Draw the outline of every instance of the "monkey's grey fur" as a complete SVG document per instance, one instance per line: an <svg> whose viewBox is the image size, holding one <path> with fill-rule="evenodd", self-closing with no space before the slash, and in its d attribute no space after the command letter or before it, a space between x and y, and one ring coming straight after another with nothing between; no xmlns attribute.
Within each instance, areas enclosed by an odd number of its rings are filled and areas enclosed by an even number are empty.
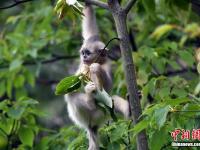
<svg viewBox="0 0 200 150"><path fill-rule="evenodd" d="M67 103L69 117L71 118L74 123L87 131L89 142L89 146L88 150L97 150L99 149L98 145L97 134L99 126L109 119L109 114L107 114L99 108L94 97L95 91L102 86L109 93L112 88L111 65L107 58L106 51L102 51L105 45L99 38L98 27L97 29L96 19L92 7L88 4L83 11L84 15L82 23L82 29L83 43L80 50L80 65L77 71L77 75L84 66L88 64L92 82L90 82L84 87L85 93L76 92L69 94L65 94L65 100ZM114 106L115 110L120 112L127 118L129 114L129 105L127 101L118 96L113 96Z"/></svg>

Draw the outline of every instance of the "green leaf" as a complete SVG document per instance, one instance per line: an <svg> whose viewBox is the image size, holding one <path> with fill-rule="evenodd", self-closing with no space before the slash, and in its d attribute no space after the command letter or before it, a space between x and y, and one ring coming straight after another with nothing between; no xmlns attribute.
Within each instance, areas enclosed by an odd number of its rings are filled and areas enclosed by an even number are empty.
<svg viewBox="0 0 200 150"><path fill-rule="evenodd" d="M12 71L18 68L22 65L23 61L19 59L14 59L11 63L9 67L9 70Z"/></svg>
<svg viewBox="0 0 200 150"><path fill-rule="evenodd" d="M198 73L200 74L200 63L198 63L197 68Z"/></svg>
<svg viewBox="0 0 200 150"><path fill-rule="evenodd" d="M8 138L6 134L1 130L0 131L0 149L2 150L6 150L7 148L6 149L8 142Z"/></svg>
<svg viewBox="0 0 200 150"><path fill-rule="evenodd" d="M137 83L142 86L143 85L148 81L148 73L145 71L140 69L138 72L138 76Z"/></svg>
<svg viewBox="0 0 200 150"><path fill-rule="evenodd" d="M4 132L8 135L12 133L11 132L13 127L14 120L10 118L9 118L5 120L2 120L0 123L0 128L4 131L6 131Z"/></svg>
<svg viewBox="0 0 200 150"><path fill-rule="evenodd" d="M170 87L168 86L166 87L164 87L159 90L159 94L162 99L166 98L164 97L169 97L170 91Z"/></svg>
<svg viewBox="0 0 200 150"><path fill-rule="evenodd" d="M35 76L33 75L34 74L28 71L25 73L25 75L26 79L29 84L33 87L35 86Z"/></svg>
<svg viewBox="0 0 200 150"><path fill-rule="evenodd" d="M155 30L151 35L151 37L156 39L157 40L158 40L164 35L175 28L175 26L173 25L167 24L162 25L158 26Z"/></svg>
<svg viewBox="0 0 200 150"><path fill-rule="evenodd" d="M170 99L165 101L164 103L168 105L174 106L178 105L182 103L185 103L191 101L187 98L178 98L176 99Z"/></svg>
<svg viewBox="0 0 200 150"><path fill-rule="evenodd" d="M98 102L103 104L111 108L112 108L113 104L112 102L112 98L110 96L104 89L100 90L98 88L97 92L96 92L94 97L95 97Z"/></svg>
<svg viewBox="0 0 200 150"><path fill-rule="evenodd" d="M187 25L184 30L184 32L188 33L188 35L189 33L191 38L195 38L195 37L199 36L200 28L198 24L196 23L190 23L192 24L187 24Z"/></svg>
<svg viewBox="0 0 200 150"><path fill-rule="evenodd" d="M49 142L49 138L47 137L43 137L37 145L36 144L35 150L48 150L49 148L48 149Z"/></svg>
<svg viewBox="0 0 200 150"><path fill-rule="evenodd" d="M128 126L127 122L117 122L116 126L114 128L111 132L110 137L111 142L115 142L122 138L126 133L127 135Z"/></svg>
<svg viewBox="0 0 200 150"><path fill-rule="evenodd" d="M64 4L65 4L64 0L58 0L54 9L55 11L59 11Z"/></svg>
<svg viewBox="0 0 200 150"><path fill-rule="evenodd" d="M18 119L16 120L20 119L25 111L25 107L18 106L17 108L13 108L9 109L8 113L7 111L9 117L13 118L14 119Z"/></svg>
<svg viewBox="0 0 200 150"><path fill-rule="evenodd" d="M67 77L61 80L56 87L56 91L55 94L58 95L63 95L74 91L78 89L79 87L80 89L81 84L81 80L78 78L81 76L72 75L74 76Z"/></svg>
<svg viewBox="0 0 200 150"><path fill-rule="evenodd" d="M179 98L183 97L183 98L187 96L188 94L186 90L182 88L178 88L174 87L172 90L171 94L177 95Z"/></svg>
<svg viewBox="0 0 200 150"><path fill-rule="evenodd" d="M1 81L0 84L0 97L3 96L3 95L6 91L6 82L5 81Z"/></svg>
<svg viewBox="0 0 200 150"><path fill-rule="evenodd" d="M167 115L170 110L170 106L168 104L167 106L160 108L156 110L155 111L155 112L154 116L157 124L160 129L164 124L166 120Z"/></svg>
<svg viewBox="0 0 200 150"><path fill-rule="evenodd" d="M84 148L85 143L84 145L85 140L85 136L82 134L80 135L75 139L68 145L68 149L72 150L81 149L81 146L83 150Z"/></svg>
<svg viewBox="0 0 200 150"><path fill-rule="evenodd" d="M186 111L182 113L184 113L184 116L191 117L199 116L200 106L200 105L194 104L188 104L190 103L187 104L183 107L181 111Z"/></svg>
<svg viewBox="0 0 200 150"><path fill-rule="evenodd" d="M134 137L136 135L146 128L147 128L147 127L149 124L149 120L143 119L143 120L136 124L133 129L130 129L130 132L134 132Z"/></svg>
<svg viewBox="0 0 200 150"><path fill-rule="evenodd" d="M190 53L187 51L181 51L180 50L179 55L183 61L185 61L189 66L193 66L195 58L194 60L194 58L191 53Z"/></svg>
<svg viewBox="0 0 200 150"><path fill-rule="evenodd" d="M200 81L195 88L194 93L196 95L198 95L200 92Z"/></svg>
<svg viewBox="0 0 200 150"><path fill-rule="evenodd" d="M161 130L157 130L155 131L150 139L150 146L152 150L161 150L164 145L164 144L168 142L168 138L166 137L169 137L168 131L164 128L159 129ZM160 140L157 140L158 139Z"/></svg>
<svg viewBox="0 0 200 150"><path fill-rule="evenodd" d="M6 86L6 91L8 96L11 97L12 95L12 79L7 79Z"/></svg>
<svg viewBox="0 0 200 150"><path fill-rule="evenodd" d="M20 103L22 103L20 104L26 106L30 105L34 105L39 104L38 101L35 100L31 98L27 97L22 97L17 101Z"/></svg>
<svg viewBox="0 0 200 150"><path fill-rule="evenodd" d="M19 75L15 78L14 82L14 86L17 88L22 87L24 85L25 79L23 75Z"/></svg>
<svg viewBox="0 0 200 150"><path fill-rule="evenodd" d="M72 9L77 13L83 16L84 16L84 15L81 10L80 8L75 5L73 5Z"/></svg>
<svg viewBox="0 0 200 150"><path fill-rule="evenodd" d="M20 140L24 145L32 147L33 145L34 138L34 134L33 130L27 127L21 127L19 130L19 136Z"/></svg>
<svg viewBox="0 0 200 150"><path fill-rule="evenodd" d="M113 143L109 143L109 144L107 148L109 150L120 150L120 143L119 142L115 142Z"/></svg>

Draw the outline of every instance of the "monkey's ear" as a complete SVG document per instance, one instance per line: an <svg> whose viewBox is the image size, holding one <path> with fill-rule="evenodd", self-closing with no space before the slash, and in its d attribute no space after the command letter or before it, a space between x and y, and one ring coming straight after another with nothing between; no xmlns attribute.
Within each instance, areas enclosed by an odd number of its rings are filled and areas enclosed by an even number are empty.
<svg viewBox="0 0 200 150"><path fill-rule="evenodd" d="M101 57L106 57L107 55L108 50L106 49L99 49L98 52L99 53Z"/></svg>
<svg viewBox="0 0 200 150"><path fill-rule="evenodd" d="M121 51L119 46L117 45L115 45L109 49L108 52L108 57L112 60L117 61L121 56Z"/></svg>

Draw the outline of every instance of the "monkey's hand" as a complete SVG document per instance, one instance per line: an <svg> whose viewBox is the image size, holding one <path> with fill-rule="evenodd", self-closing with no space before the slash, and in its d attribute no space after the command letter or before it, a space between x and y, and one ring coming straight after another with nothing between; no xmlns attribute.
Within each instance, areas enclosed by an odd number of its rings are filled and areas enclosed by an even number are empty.
<svg viewBox="0 0 200 150"><path fill-rule="evenodd" d="M95 95L95 93L97 89L97 88L94 83L95 82L88 82L84 89L87 94L91 94L94 93Z"/></svg>
<svg viewBox="0 0 200 150"><path fill-rule="evenodd" d="M101 90L103 88L102 85L103 87L102 83L103 85L102 79L102 75L101 77L102 72L103 72L100 64L96 63L92 63L89 68L90 70L90 76L92 80L95 84L97 87L97 88Z"/></svg>
<svg viewBox="0 0 200 150"><path fill-rule="evenodd" d="M84 64L82 64L76 73L76 75L82 75L80 74L87 76L88 76L89 72L90 72L89 67L88 65Z"/></svg>

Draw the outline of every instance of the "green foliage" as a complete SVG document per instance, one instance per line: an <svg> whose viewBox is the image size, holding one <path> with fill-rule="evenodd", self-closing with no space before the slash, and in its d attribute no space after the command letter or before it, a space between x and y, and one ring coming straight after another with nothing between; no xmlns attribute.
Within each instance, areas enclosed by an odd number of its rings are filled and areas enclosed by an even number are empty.
<svg viewBox="0 0 200 150"><path fill-rule="evenodd" d="M68 0L70 1L66 0L67 1L63 0L58 0L55 7L55 11L59 14L59 18L61 19L66 15L70 17L71 19L75 19L76 16L74 15L73 11L79 14L83 15L82 10L83 6L76 0L72 3L72 1Z"/></svg>
<svg viewBox="0 0 200 150"><path fill-rule="evenodd" d="M35 108L35 105L39 103L38 102L32 99L28 98L22 98L16 101L5 100L1 102L0 103L0 111L2 112L0 115L1 123L0 121L0 126L1 136L2 140L1 147L4 147L8 149L12 148L12 146L17 144L21 147L32 147L35 138L38 133L39 129L39 126L37 125L36 118L39 114L41 114L39 110Z"/></svg>

